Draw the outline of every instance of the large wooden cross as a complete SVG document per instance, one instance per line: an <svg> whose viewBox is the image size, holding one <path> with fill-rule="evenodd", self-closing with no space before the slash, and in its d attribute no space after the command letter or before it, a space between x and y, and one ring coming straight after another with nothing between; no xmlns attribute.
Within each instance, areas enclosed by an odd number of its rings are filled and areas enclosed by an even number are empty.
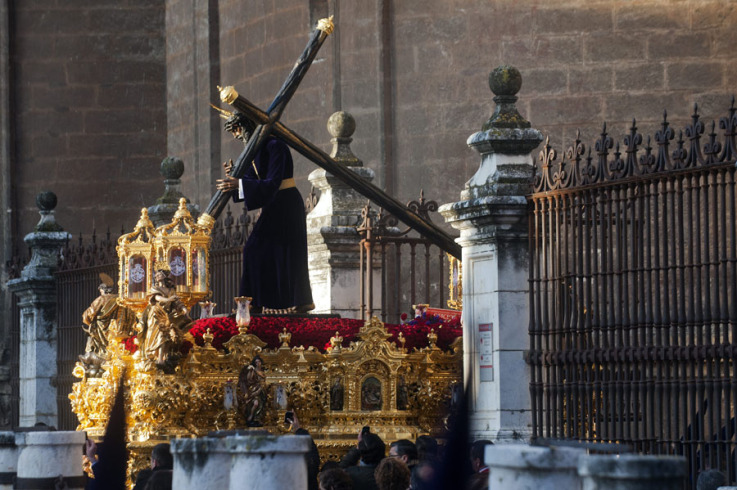
<svg viewBox="0 0 737 490"><path fill-rule="evenodd" d="M269 135L273 133L298 152L395 216L400 220L417 231L433 243L460 260L461 256L461 248L449 234L430 221L425 219L379 188L361 178L347 167L336 162L333 158L310 142L279 122L279 118L287 103L291 98L324 41L333 29L332 18L320 20L305 49L268 109L264 112L230 87L220 88L220 98L258 124L252 136L235 164L231 173L231 177L238 178L243 176L248 166ZM213 196L207 208L197 223L211 229L230 198L230 194L218 190Z"/></svg>

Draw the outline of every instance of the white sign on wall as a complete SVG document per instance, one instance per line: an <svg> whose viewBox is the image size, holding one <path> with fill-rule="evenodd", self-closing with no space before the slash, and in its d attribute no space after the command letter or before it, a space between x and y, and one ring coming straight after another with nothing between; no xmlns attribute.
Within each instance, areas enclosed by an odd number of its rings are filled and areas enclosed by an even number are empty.
<svg viewBox="0 0 737 490"><path fill-rule="evenodd" d="M493 326L492 322L487 324L479 324L478 330L479 346L479 354L480 376L481 381L494 381L493 370Z"/></svg>

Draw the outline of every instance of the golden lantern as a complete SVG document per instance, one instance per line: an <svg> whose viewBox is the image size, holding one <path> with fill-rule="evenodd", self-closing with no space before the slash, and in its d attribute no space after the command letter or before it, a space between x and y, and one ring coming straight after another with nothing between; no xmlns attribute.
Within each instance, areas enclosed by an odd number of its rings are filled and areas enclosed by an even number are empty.
<svg viewBox="0 0 737 490"><path fill-rule="evenodd" d="M133 232L119 237L117 251L119 259L119 283L120 299L123 303L137 311L142 311L147 304L146 296L153 283L157 264L169 269L171 278L174 282L179 298L189 308L210 296L209 283L209 255L210 237L206 228L196 224L186 206L186 201L183 197L171 223L154 229L145 207Z"/></svg>
<svg viewBox="0 0 737 490"><path fill-rule="evenodd" d="M124 304L138 311L142 311L146 304L146 295L153 278L153 270L155 259L154 239L155 231L152 223L148 216L147 208L142 208L141 216L133 232L121 236L118 240L117 252L119 260L119 297Z"/></svg>
<svg viewBox="0 0 737 490"><path fill-rule="evenodd" d="M179 206L171 223L160 227L156 229L154 241L156 261L168 264L178 295L187 308L191 308L196 303L205 299L210 295L209 286L210 282L209 273L209 248L211 239L207 228L196 224L186 206L186 199L180 198Z"/></svg>

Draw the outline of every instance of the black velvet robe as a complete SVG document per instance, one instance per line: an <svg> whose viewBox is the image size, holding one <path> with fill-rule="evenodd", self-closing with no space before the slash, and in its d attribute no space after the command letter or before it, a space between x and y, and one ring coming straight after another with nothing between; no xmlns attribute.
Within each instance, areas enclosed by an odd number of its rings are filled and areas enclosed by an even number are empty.
<svg viewBox="0 0 737 490"><path fill-rule="evenodd" d="M308 272L305 211L303 199L296 187L279 190L282 180L293 177L293 160L286 144L276 138L269 138L258 153L241 180L246 208L250 210L261 208L261 213L243 249L243 274L241 279L239 295L252 297L254 306L272 308L286 308L311 304L312 298ZM239 201L238 190L233 200Z"/></svg>

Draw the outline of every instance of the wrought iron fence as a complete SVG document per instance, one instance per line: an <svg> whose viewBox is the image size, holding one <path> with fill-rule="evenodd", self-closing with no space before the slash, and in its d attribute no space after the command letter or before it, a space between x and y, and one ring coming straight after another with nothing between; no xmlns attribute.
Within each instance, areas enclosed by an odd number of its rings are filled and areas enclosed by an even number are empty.
<svg viewBox="0 0 737 490"><path fill-rule="evenodd" d="M368 203L362 213L362 222L358 229L361 236L360 249L360 301L362 318L367 319L374 315L377 299L382 322L398 323L402 313L410 312L414 304L422 303L441 308L447 308L448 286L450 275L450 268L447 255L443 250L422 237L412 233L412 228L401 230L397 228L398 222L397 218L380 210L376 213ZM437 212L438 202L425 200L423 190L419 199L408 203L407 207L425 219L430 220L430 212ZM379 298L374 297L378 284Z"/></svg>
<svg viewBox="0 0 737 490"><path fill-rule="evenodd" d="M57 340L57 394L58 428L62 430L75 430L78 422L71 410L68 394L72 392L72 385L76 380L71 373L79 355L84 353L86 337L81 327L81 321L83 312L99 294L98 289L101 282L100 273L105 273L117 281L117 259L115 246L117 242L108 231L99 241L95 231L90 238L89 243L85 243L81 235L75 240L64 247L60 255L60 265L56 274L57 316L58 325Z"/></svg>
<svg viewBox="0 0 737 490"><path fill-rule="evenodd" d="M685 455L690 463L691 482L702 468L720 468L734 483L736 436L735 416L737 340L737 199L735 193L735 173L737 116L733 101L727 115L719 120L720 137L713 122L707 135L697 107L673 148L674 133L665 114L652 149L649 136L645 148L634 121L620 148L604 129L592 152L577 138L561 160L548 143L540 154L539 167L530 199L530 340L531 389L534 437L565 438L587 441L625 443L644 453Z"/></svg>

